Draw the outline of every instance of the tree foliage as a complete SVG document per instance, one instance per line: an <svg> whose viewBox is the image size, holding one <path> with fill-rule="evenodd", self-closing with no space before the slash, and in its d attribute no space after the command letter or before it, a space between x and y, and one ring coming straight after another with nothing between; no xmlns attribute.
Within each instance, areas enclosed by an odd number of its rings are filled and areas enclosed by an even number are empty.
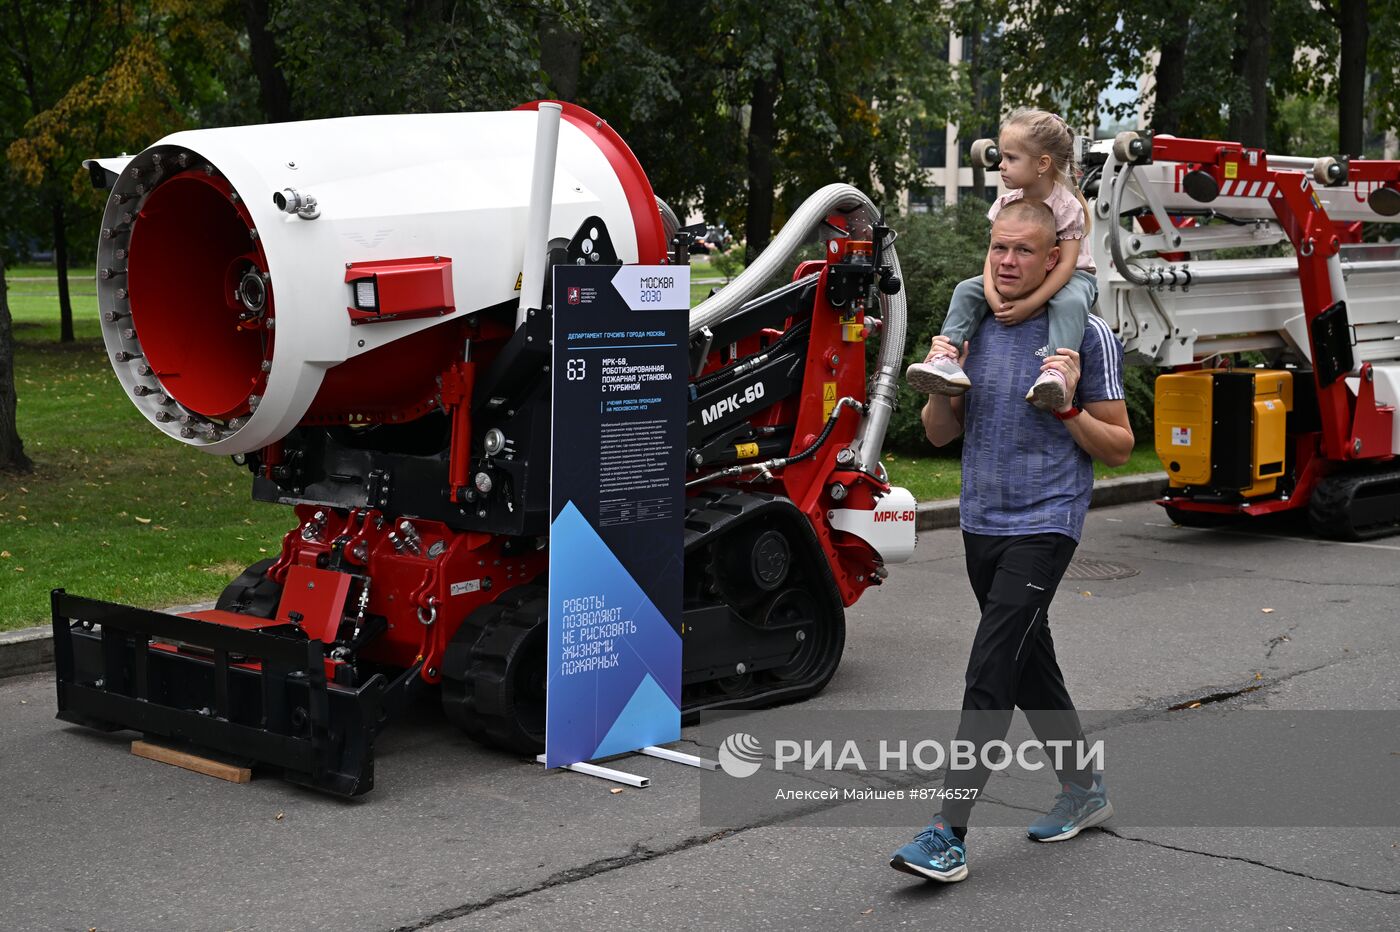
<svg viewBox="0 0 1400 932"><path fill-rule="evenodd" d="M1289 149L1288 141L1317 135L1296 121L1316 108L1289 103L1307 97L1331 99L1332 149L1339 133L1360 134L1361 114L1358 103L1345 118L1335 103L1343 94L1343 22L1360 11L1370 19L1370 47L1361 50L1371 82L1364 99L1356 95L1354 79L1348 93L1363 104L1374 129L1395 128L1400 112L1400 0L1221 0L1134 0L1109 7L1071 7L1028 0L957 0L952 8L962 30L995 37L981 67L1001 77L1003 106L1033 105L1059 112L1072 123L1091 129L1104 118L1123 119L1145 105L1149 124L1156 131L1207 138L1232 138L1278 151Z"/></svg>
<svg viewBox="0 0 1400 932"><path fill-rule="evenodd" d="M902 190L919 182L916 142L924 126L945 121L958 99L940 47L948 31L943 4L924 1L895 4L772 2L706 0L685 9L685 28L676 28L676 6L657 0L624 0L597 6L583 25L584 53L579 102L609 116L638 153L659 193L678 204L697 206L710 218L744 230L751 251L761 247L795 204L821 185L842 179L872 192Z"/></svg>
<svg viewBox="0 0 1400 932"><path fill-rule="evenodd" d="M491 0L429 0L365 3L354 0L284 0L272 4L269 25L282 55L279 64L290 86L294 112L303 119L385 113L454 111L509 108L543 93L535 37L539 8L529 4L496 3Z"/></svg>
<svg viewBox="0 0 1400 932"><path fill-rule="evenodd" d="M0 44L0 87L0 139L6 176L33 193L20 216L48 222L33 232L47 235L54 251L61 313L61 339L72 340L73 332L67 277L70 231L78 232L79 255L87 252L102 200L92 190L81 160L111 151L136 150L196 118L200 102L220 96L222 86L210 64L226 59L238 36L220 16L224 5L184 0L149 0L143 3L74 2L58 4L17 0L0 10L7 40Z"/></svg>

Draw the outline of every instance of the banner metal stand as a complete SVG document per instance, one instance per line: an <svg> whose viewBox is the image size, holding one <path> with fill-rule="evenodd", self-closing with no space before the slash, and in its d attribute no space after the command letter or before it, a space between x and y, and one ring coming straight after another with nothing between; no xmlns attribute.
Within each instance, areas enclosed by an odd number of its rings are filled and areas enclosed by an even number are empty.
<svg viewBox="0 0 1400 932"><path fill-rule="evenodd" d="M586 762L580 762L564 765L557 769L564 769L639 788L644 788L650 785L649 778L644 777ZM545 764L545 755L541 754L536 759L541 765Z"/></svg>
<svg viewBox="0 0 1400 932"><path fill-rule="evenodd" d="M651 779L611 768L586 762L577 762L556 769L564 769L639 788L647 788ZM719 769L719 762L657 746L647 746L636 750L637 753L700 769L713 771ZM545 764L545 755L541 754L535 758L541 764Z"/></svg>
<svg viewBox="0 0 1400 932"><path fill-rule="evenodd" d="M657 746L648 746L639 749L639 753L657 758L698 768L713 771L719 768L719 762Z"/></svg>

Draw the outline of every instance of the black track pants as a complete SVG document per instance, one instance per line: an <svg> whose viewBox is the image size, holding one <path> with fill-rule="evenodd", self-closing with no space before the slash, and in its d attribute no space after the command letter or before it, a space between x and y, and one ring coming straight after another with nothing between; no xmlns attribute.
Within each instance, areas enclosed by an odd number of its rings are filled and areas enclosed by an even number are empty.
<svg viewBox="0 0 1400 932"><path fill-rule="evenodd" d="M980 714L963 716L957 738L973 742L980 751L976 768L948 771L945 788L982 790L990 773L981 761L980 750L987 741L1005 739L1015 707L1021 708L1042 744L1052 740L1083 741L1081 726L1057 663L1047 613L1058 585L1076 549L1076 542L1068 536L1052 533L1002 537L964 533L967 573L982 612L967 666L963 710ZM943 806L943 817L963 837L974 800L947 800ZM1062 761L1066 768L1058 771L1060 781L1090 787L1093 777L1087 769L1075 769L1077 754L1069 753Z"/></svg>

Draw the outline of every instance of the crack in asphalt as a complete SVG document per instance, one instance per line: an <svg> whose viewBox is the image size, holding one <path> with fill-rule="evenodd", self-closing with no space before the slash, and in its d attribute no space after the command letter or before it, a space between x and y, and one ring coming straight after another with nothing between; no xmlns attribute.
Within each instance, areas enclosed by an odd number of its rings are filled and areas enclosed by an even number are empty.
<svg viewBox="0 0 1400 932"><path fill-rule="evenodd" d="M1261 681L1251 685L1233 690L1212 693L1169 706L1167 711L1180 711L1227 701L1236 697L1258 691L1264 687Z"/></svg>
<svg viewBox="0 0 1400 932"><path fill-rule="evenodd" d="M1381 588L1400 588L1400 582L1392 583L1357 581L1332 581L1296 579L1288 577L1253 575L1246 577L1251 581L1261 581L1282 582L1321 587L1344 587L1350 589Z"/></svg>
<svg viewBox="0 0 1400 932"><path fill-rule="evenodd" d="M1164 711L1179 711L1188 710L1192 702L1200 702L1204 705L1207 701L1217 703L1245 694L1260 693L1259 698L1280 686L1298 677L1342 664L1358 661L1358 656L1349 655L1340 657L1309 667L1297 670L1269 679L1258 681L1251 680L1241 687L1220 689L1204 695L1190 693L1161 698L1154 701L1172 703L1163 709L1146 708L1129 712L1111 719L1109 724L1136 723L1158 717ZM1085 729L1087 734L1102 728Z"/></svg>
<svg viewBox="0 0 1400 932"><path fill-rule="evenodd" d="M574 883L640 863L683 851L762 826L757 824L737 829L727 829L705 835L691 836L674 845L658 849L650 849L640 842L634 843L626 854L603 858L581 866L560 871L535 884L500 892L484 899L443 910L412 923L392 928L392 932L417 932L439 924L461 918L491 907L560 886Z"/></svg>
<svg viewBox="0 0 1400 932"><path fill-rule="evenodd" d="M654 849L636 841L627 853L604 858L557 872L537 882L437 912L409 924L395 927L389 932L418 932L509 902L678 853L759 829L790 822L819 811L836 808L817 803L745 825L688 837L674 844ZM1241 856L1217 854L1126 835L1098 825L1094 829L1114 838L1208 858L1243 862L1283 874L1360 891L1400 896L1400 890L1378 888L1312 875ZM1264 694L1297 677L1358 659L1354 657L1343 657L1244 687L1209 694L1198 701L1216 703L1248 694ZM1169 702L1176 697L1176 705L1130 710L1084 729L1086 735L1124 725L1159 719L1188 707L1177 696L1156 701ZM938 773L911 773L906 780L868 771L860 776L875 779L893 789L931 781ZM1040 809L1016 804L982 793L981 801L1031 813L1041 813ZM826 787L834 786L816 776L793 771L790 776ZM682 738L677 740L701 750L717 750L693 738ZM761 758L774 761L773 755L763 754Z"/></svg>
<svg viewBox="0 0 1400 932"><path fill-rule="evenodd" d="M1309 874L1237 855L1228 855L1188 848L1138 837L1124 835L1113 829L1097 825L1097 830L1114 838L1126 841L1144 844L1164 849L1215 859L1242 862L1280 873L1355 890L1400 896L1400 889L1377 888Z"/></svg>

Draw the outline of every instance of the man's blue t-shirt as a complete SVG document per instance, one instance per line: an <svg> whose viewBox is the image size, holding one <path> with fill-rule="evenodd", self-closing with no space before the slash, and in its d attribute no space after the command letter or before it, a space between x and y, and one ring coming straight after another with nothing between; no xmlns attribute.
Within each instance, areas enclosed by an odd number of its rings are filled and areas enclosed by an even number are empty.
<svg viewBox="0 0 1400 932"><path fill-rule="evenodd" d="M1074 442L1064 422L1026 402L1025 396L1040 373L1041 363L1054 351L1048 347L1048 314L1044 314L1016 326L1002 326L989 313L970 341L970 352L964 367L973 387L966 393L960 513L962 529L975 534L1002 536L1054 532L1079 540L1092 491L1093 473L1091 457ZM1121 346L1104 320L1091 314L1080 349L1081 371L1075 404L1124 399Z"/></svg>

